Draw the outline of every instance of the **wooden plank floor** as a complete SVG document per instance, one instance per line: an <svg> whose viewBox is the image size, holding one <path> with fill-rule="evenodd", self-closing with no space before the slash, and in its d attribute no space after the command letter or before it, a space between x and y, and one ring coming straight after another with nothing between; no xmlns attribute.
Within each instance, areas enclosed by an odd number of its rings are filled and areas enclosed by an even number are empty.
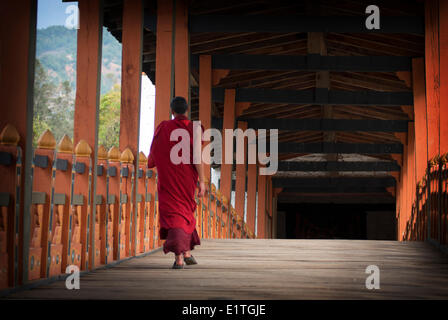
<svg viewBox="0 0 448 320"><path fill-rule="evenodd" d="M448 257L427 243L383 241L328 240L234 240L205 240L193 253L200 264L181 270L170 270L173 260L172 254L165 255L160 251L145 257L129 260L109 269L95 271L81 277L80 290L66 290L64 280L13 294L6 298L31 299L392 299L448 299ZM377 265L380 269L380 290L367 290L365 286L366 275L365 270L368 265Z"/></svg>

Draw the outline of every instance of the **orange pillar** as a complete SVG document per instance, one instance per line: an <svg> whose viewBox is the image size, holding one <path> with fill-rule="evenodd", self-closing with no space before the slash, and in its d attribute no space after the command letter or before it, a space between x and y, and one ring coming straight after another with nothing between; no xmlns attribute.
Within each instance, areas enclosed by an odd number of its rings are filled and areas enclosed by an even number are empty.
<svg viewBox="0 0 448 320"><path fill-rule="evenodd" d="M420 182L425 174L428 159L427 134L426 107L425 73L423 58L416 58L412 60L412 66L414 106L415 136L416 174L416 178L417 182Z"/></svg>
<svg viewBox="0 0 448 320"><path fill-rule="evenodd" d="M246 223L250 231L255 235L255 224L256 204L257 182L257 163L253 164L248 164L247 176L247 210Z"/></svg>
<svg viewBox="0 0 448 320"><path fill-rule="evenodd" d="M212 99L211 95L212 91L212 78L211 59L211 55L201 55L199 58L199 119L205 130L211 128L211 115ZM206 178L210 181L211 171L210 165L206 164L204 169ZM206 142L203 147L205 147L208 142ZM228 195L225 196L228 198Z"/></svg>
<svg viewBox="0 0 448 320"><path fill-rule="evenodd" d="M34 78L35 44L37 10L37 1L0 1L0 59L1 63L0 74L0 91L2 99L1 106L0 131L8 124L13 125L17 130L20 137L18 144L23 151L22 166L25 172L21 176L20 185L31 186L32 135L33 100ZM18 270L11 280L10 284L17 284L28 281L28 248L31 220L29 216L32 192L30 187L20 189L20 209L17 213L19 217L18 258ZM17 253L10 252L11 257ZM1 176L2 182L5 177Z"/></svg>
<svg viewBox="0 0 448 320"><path fill-rule="evenodd" d="M258 193L258 197L257 224L257 238L265 238L266 236L265 232L266 226L266 175L259 175L258 178L258 188L257 186Z"/></svg>
<svg viewBox="0 0 448 320"><path fill-rule="evenodd" d="M236 212L239 216L244 217L245 207L246 186L247 158L247 141L248 140L244 139L244 164L236 164L236 172L235 195L235 208ZM238 121L238 128L244 131L247 129L247 122Z"/></svg>
<svg viewBox="0 0 448 320"><path fill-rule="evenodd" d="M102 54L102 25L103 13L101 0L81 0L78 2L79 12L79 29L77 35L77 60L76 93L74 117L74 145L76 145L82 140L86 141L88 145L92 147L92 152L90 156L92 163L96 163L98 144L98 122L99 110L101 58ZM96 192L96 166L92 169L93 173L93 186L91 189L90 203L86 205L92 206L91 216L89 219L91 232L89 242L90 248L88 248L90 253L95 251L94 234L95 230L92 226L96 218L96 207L94 204L94 200ZM93 263L94 255L88 262Z"/></svg>
<svg viewBox="0 0 448 320"><path fill-rule="evenodd" d="M123 8L122 52L122 80L121 101L120 124L120 151L129 148L133 155L133 167L137 169L138 165L139 125L140 119L141 83L141 72L142 58L143 36L143 4L142 0L125 0ZM131 233L129 236L132 237L129 255L136 255L137 217L136 193L138 193L136 180L134 180L134 184L129 201L131 204L132 212L130 213Z"/></svg>
<svg viewBox="0 0 448 320"><path fill-rule="evenodd" d="M77 53L76 94L74 118L74 145L77 145L82 138L92 147L96 145L97 139L98 108L99 104L101 56L102 52L102 0L81 0L78 2L79 10L79 29L77 35Z"/></svg>
<svg viewBox="0 0 448 320"><path fill-rule="evenodd" d="M415 142L414 123L410 122L408 125L408 155L407 153L408 163L407 165L408 169L408 176L407 203L408 207L407 211L405 225L412 223L411 219L412 215L412 207L414 200L414 196L416 191L415 170ZM408 234L406 240L410 240L409 239L410 234Z"/></svg>
<svg viewBox="0 0 448 320"><path fill-rule="evenodd" d="M174 52L175 60L175 95L184 97L189 102L190 90L190 79L189 44L188 21L188 8L186 0L176 0L175 17L175 48Z"/></svg>
<svg viewBox="0 0 448 320"><path fill-rule="evenodd" d="M142 0L124 0L123 17L122 46L122 80L121 101L120 124L120 151L129 148L137 160L138 139L139 129L140 105L141 81L141 66L143 26L143 5Z"/></svg>
<svg viewBox="0 0 448 320"><path fill-rule="evenodd" d="M226 89L225 92L224 102L223 123L223 132L224 134L225 129L229 129L233 130L235 123L235 89ZM230 202L231 196L232 183L231 178L232 174L233 164L225 164L225 146L226 144L224 139L225 135L223 135L221 173L220 178L220 189L222 193Z"/></svg>
<svg viewBox="0 0 448 320"><path fill-rule="evenodd" d="M442 124L440 127L440 152L444 153L448 152L448 82L448 1L440 1L439 6L439 50L440 60L439 58L440 66L440 123Z"/></svg>
<svg viewBox="0 0 448 320"><path fill-rule="evenodd" d="M155 73L156 79L155 113L154 128L155 128L164 120L170 119L170 101L173 95L173 60L173 1L168 0L158 0L157 5L157 24L156 47L156 69Z"/></svg>
<svg viewBox="0 0 448 320"><path fill-rule="evenodd" d="M425 3L425 55L426 77L427 114L428 146L428 156L430 160L439 153L440 139L440 90L439 53L439 0L427 0Z"/></svg>

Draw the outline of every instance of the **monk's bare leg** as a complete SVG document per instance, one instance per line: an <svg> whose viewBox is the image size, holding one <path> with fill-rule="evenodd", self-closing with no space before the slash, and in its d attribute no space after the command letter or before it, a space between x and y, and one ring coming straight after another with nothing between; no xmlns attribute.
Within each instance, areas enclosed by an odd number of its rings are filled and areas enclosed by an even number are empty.
<svg viewBox="0 0 448 320"><path fill-rule="evenodd" d="M187 252L184 252L183 256L184 254L184 258L188 258L191 257L191 252L189 251L185 251Z"/></svg>

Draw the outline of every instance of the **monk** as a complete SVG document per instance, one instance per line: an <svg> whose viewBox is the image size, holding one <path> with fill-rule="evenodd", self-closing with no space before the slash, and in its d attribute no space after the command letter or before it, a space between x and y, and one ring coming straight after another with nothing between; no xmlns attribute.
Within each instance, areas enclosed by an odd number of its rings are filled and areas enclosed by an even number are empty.
<svg viewBox="0 0 448 320"><path fill-rule="evenodd" d="M195 191L199 181L198 197L203 197L205 192L204 171L202 161L193 161L193 144L200 148L202 141L202 129L199 125L197 134L193 136L193 123L187 118L188 105L184 97L176 97L171 100L170 106L174 119L163 121L159 124L155 131L148 159L148 168L157 167L158 181L157 187L158 193L160 228L160 238L165 240L163 247L164 253L172 252L176 255L172 269L183 269L184 263L188 265L197 263L191 253L195 245L200 245L200 240L196 228L196 220L193 214L196 208ZM180 162L172 160L171 149L180 142L183 137L171 140L171 133L177 129L182 129L188 134L189 160ZM182 156L183 149L175 155ZM198 165L193 162L200 162Z"/></svg>

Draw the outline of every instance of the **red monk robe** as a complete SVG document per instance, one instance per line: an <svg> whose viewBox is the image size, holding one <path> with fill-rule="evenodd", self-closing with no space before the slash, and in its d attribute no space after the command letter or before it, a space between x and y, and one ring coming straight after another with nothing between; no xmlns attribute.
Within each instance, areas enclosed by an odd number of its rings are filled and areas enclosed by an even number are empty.
<svg viewBox="0 0 448 320"><path fill-rule="evenodd" d="M198 173L193 162L193 124L183 115L179 115L174 119L161 122L155 131L148 159L148 168L157 167L158 177L158 182L157 187L158 193L160 228L160 238L166 240L163 248L165 253L172 252L178 255L193 249L195 245L200 245L200 240L196 228L196 220L194 216L194 212L196 208L195 195L195 191L198 180ZM171 132L176 129L183 129L187 130L190 136L190 164L173 164L170 158L170 154L171 148L179 142L181 138L177 141L170 141Z"/></svg>

